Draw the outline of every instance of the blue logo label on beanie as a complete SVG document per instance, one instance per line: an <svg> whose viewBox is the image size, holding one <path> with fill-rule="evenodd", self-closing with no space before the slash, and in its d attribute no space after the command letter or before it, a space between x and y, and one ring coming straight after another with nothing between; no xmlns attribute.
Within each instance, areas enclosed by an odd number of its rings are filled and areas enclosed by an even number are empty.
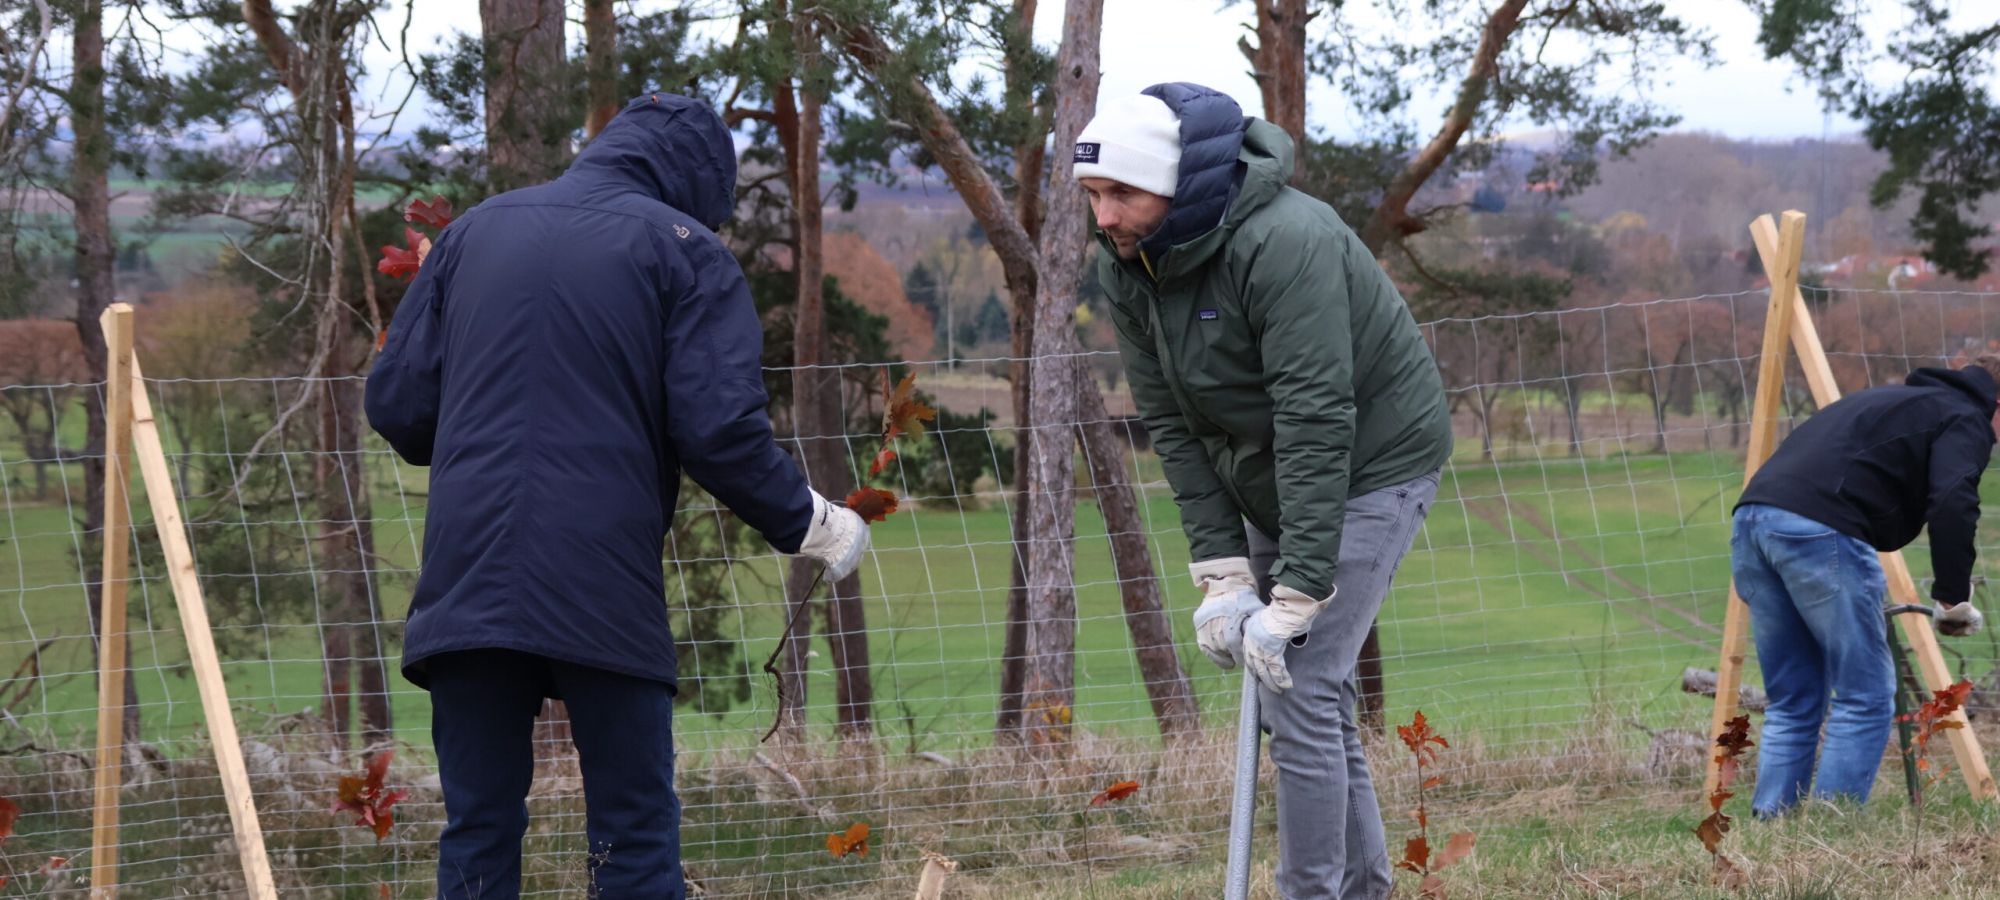
<svg viewBox="0 0 2000 900"><path fill-rule="evenodd" d="M1211 321L1219 319L1219 312L1215 309L1200 309L1198 312L1198 318L1202 321Z"/></svg>
<svg viewBox="0 0 2000 900"><path fill-rule="evenodd" d="M1097 142L1079 142L1075 146L1073 163L1080 163L1097 164L1099 161L1101 144Z"/></svg>

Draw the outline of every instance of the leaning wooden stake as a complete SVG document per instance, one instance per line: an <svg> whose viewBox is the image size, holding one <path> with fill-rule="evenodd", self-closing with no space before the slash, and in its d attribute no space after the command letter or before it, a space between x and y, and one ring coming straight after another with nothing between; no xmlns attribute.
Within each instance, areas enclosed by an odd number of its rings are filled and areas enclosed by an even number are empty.
<svg viewBox="0 0 2000 900"><path fill-rule="evenodd" d="M1772 285L1755 392L1745 478L1745 486L1777 446L1777 427L1787 354L1786 344L1795 310L1791 300L1797 292L1797 279L1802 251L1805 214L1788 210L1783 216L1782 232L1774 255L1763 260ZM1726 609L1716 689L1716 699L1709 732L1711 740L1721 735L1730 719L1736 716L1747 642L1748 610L1732 583ZM1717 788L1720 771L1715 754L1708 755L1702 796L1705 801Z"/></svg>
<svg viewBox="0 0 2000 900"><path fill-rule="evenodd" d="M134 362L131 306L115 303L104 311L100 319L108 350L107 369L102 568L100 591L98 710L91 876L92 900L116 897L118 882L119 792L123 783L125 666L127 581L129 576L130 524L128 498L132 408L130 390Z"/></svg>
<svg viewBox="0 0 2000 900"><path fill-rule="evenodd" d="M1791 335L1815 403L1822 408L1840 399L1840 392L1802 295L1794 285L1791 300L1794 310ZM1921 613L1905 613L1896 617L1918 662L1921 680L1927 691L1941 690L1954 682L1934 629L1932 617ZM1961 710L1948 717L1962 726L1944 731L1972 797L1987 800L2000 799L2000 795L1978 739ZM1900 550L1879 554L1892 604L1917 605L1924 603ZM1776 251L1778 236L1767 215L1754 222L1751 230L1760 254L1767 262Z"/></svg>
<svg viewBox="0 0 2000 900"><path fill-rule="evenodd" d="M151 409L138 361L130 355L128 342L126 383L130 400L131 441L160 540L162 554L179 613L210 739L214 749L249 896L255 900L276 900L275 886L205 604L158 428ZM130 323L131 307L126 304L113 304L110 311Z"/></svg>

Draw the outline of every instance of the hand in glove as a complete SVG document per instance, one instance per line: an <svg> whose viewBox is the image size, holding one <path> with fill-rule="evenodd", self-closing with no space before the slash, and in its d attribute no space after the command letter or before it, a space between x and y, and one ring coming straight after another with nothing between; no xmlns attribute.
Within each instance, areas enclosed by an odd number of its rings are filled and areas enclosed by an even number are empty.
<svg viewBox="0 0 2000 900"><path fill-rule="evenodd" d="M1968 600L1946 608L1938 613L1935 620L1938 631L1948 636L1961 637L1978 633L1983 627L1983 615Z"/></svg>
<svg viewBox="0 0 2000 900"><path fill-rule="evenodd" d="M1219 667L1225 670L1234 669L1238 663L1242 645L1242 629L1245 619L1261 611L1264 606L1255 589L1255 582L1246 557L1232 557L1191 564L1189 570L1197 586L1203 590L1205 598L1192 617L1199 649Z"/></svg>
<svg viewBox="0 0 2000 900"><path fill-rule="evenodd" d="M1248 620L1244 627L1243 654L1247 669L1267 688L1275 692L1287 691L1293 684L1284 657L1284 652L1293 639L1308 632L1312 620L1334 597L1317 601L1290 587L1279 585L1273 588L1271 602L1266 608Z"/></svg>
<svg viewBox="0 0 2000 900"><path fill-rule="evenodd" d="M814 490L811 494L813 503L812 518L798 554L818 560L825 566L825 579L831 582L844 578L855 569L869 543L870 530L858 514L841 506L834 505Z"/></svg>

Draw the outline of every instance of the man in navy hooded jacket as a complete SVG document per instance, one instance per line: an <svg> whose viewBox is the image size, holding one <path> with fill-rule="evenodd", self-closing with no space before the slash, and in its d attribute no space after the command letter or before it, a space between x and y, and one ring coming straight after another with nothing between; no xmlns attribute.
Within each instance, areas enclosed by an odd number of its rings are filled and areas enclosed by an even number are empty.
<svg viewBox="0 0 2000 900"><path fill-rule="evenodd" d="M1919 368L1904 383L1862 390L1827 406L1799 425L1750 480L1736 508L1731 548L1734 586L1748 607L1769 701L1751 807L1760 818L1781 814L1805 796L1867 800L1892 727L1894 674L1882 608L1888 590L1876 553L1900 549L1929 528L1938 629L1949 636L1978 632L1984 619L1971 602L1971 576L1980 508L1979 485L2000 429L1995 397L2000 357L1985 356L1963 369Z"/></svg>
<svg viewBox="0 0 2000 900"><path fill-rule="evenodd" d="M868 540L860 517L819 497L774 439L761 374L762 331L743 273L713 230L733 214L736 162L730 134L710 107L689 98L659 93L634 99L554 182L501 194L464 213L441 234L400 305L366 386L368 420L405 460L432 467L422 566L408 618L403 672L433 695L433 727L448 822L440 838L438 889L441 898L518 896L534 718L547 696L566 701L583 777L597 897L683 897L670 725L676 664L664 597L661 551L683 471L780 550L820 559L834 580L855 568Z"/></svg>

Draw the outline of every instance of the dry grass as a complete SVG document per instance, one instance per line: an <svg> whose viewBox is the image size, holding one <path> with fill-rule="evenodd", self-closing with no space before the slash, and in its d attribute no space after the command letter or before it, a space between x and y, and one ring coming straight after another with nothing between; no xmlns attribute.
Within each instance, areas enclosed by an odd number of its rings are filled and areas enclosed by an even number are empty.
<svg viewBox="0 0 2000 900"><path fill-rule="evenodd" d="M747 751L686 756L681 777L688 870L707 896L906 898L913 892L925 852L942 852L961 863L944 896L962 898L1212 898L1220 895L1230 758L1227 736L1219 732L1176 747L1082 735L1063 753L1000 747L945 760L911 758L874 741L765 749L766 766ZM1971 802L1952 773L1936 786L1920 838L1892 760L1872 804L1860 810L1814 808L1777 823L1752 822L1740 796L1728 810L1740 817L1724 848L1750 875L1741 892L1715 885L1694 828L1700 755L1635 751L1630 728L1608 720L1535 759L1501 755L1473 735L1456 735L1438 770L1447 781L1430 794L1434 833L1471 829L1480 836L1477 854L1444 874L1453 898L1609 897L1960 898L2000 896L2000 809ZM309 746L264 736L250 754L271 849L287 897L371 896L384 883L395 897L428 897L439 808L431 774L406 750L390 780L416 789L384 844L326 811L332 779L343 769ZM126 790L128 897L236 891L232 849L210 766L183 752L149 783ZM47 757L7 760L0 768L0 792L22 801L32 812L5 851L17 870L41 853L72 854L88 841L88 775ZM579 785L573 769L558 763L538 781L526 866L531 894L581 897L588 881ZM1403 812L1414 802L1411 763L1398 743L1374 747L1375 767L1393 848L1416 830ZM1275 843L1268 761L1260 801L1257 897L1275 897L1269 878ZM874 827L873 851L865 858L832 859L823 837L858 819ZM1124 777L1145 785L1127 801L1091 808L1089 797ZM83 896L74 879L48 895Z"/></svg>

